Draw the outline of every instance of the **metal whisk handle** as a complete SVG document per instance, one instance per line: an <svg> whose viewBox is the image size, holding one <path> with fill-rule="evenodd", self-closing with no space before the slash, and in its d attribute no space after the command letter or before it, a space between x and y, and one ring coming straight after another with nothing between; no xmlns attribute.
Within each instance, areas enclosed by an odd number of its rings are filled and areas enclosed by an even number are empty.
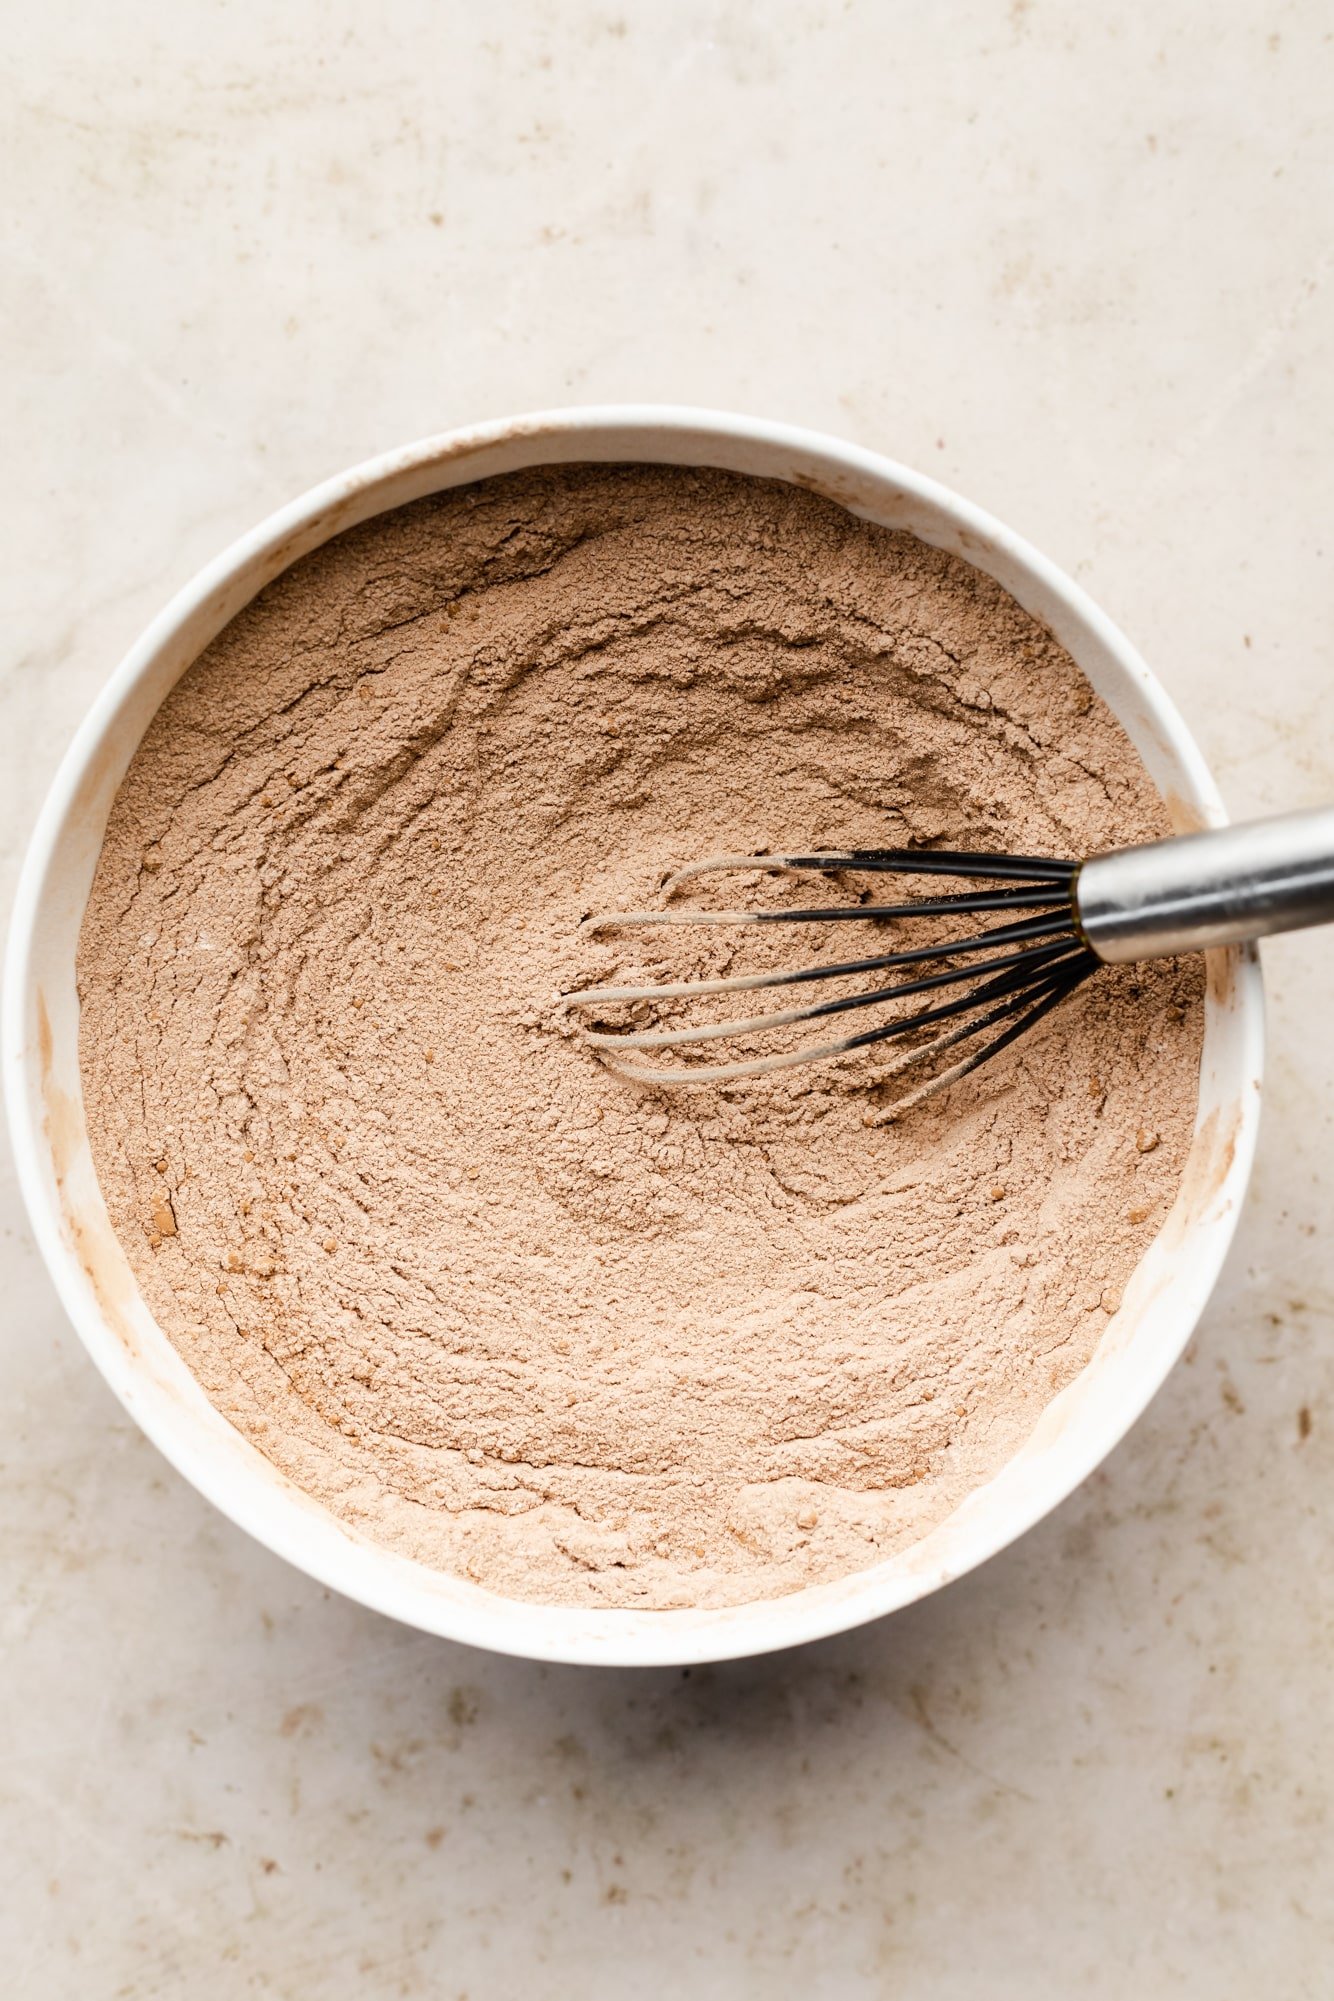
<svg viewBox="0 0 1334 2001"><path fill-rule="evenodd" d="M1108 963L1124 963L1235 943L1334 920L1334 807L1326 807L1118 850L1084 862L1075 879L1074 902L1080 931L1099 959Z"/></svg>

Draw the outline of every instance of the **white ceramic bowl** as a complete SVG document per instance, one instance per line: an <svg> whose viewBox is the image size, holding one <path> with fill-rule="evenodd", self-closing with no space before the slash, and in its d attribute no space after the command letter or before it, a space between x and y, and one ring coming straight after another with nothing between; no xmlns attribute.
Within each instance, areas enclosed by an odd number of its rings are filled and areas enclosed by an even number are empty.
<svg viewBox="0 0 1334 2001"><path fill-rule="evenodd" d="M711 466L792 481L958 555L991 574L1066 647L1130 734L1180 830L1223 821L1222 805L1203 760L1167 697L1126 640L1080 589L1015 534L934 482L864 449L788 426L688 409L621 406L540 414L441 435L373 460L320 486L246 535L175 597L113 674L62 763L34 833L19 886L4 976L3 1063L14 1150L35 1233L64 1305L97 1365L128 1411L176 1468L240 1527L324 1584L419 1628L469 1643L540 1659L610 1665L684 1663L761 1653L849 1628L918 1599L985 1560L1037 1522L1097 1466L1143 1410L1186 1344L1221 1266L1249 1174L1258 1118L1263 1016L1258 961L1249 953L1214 954L1210 968L1198 1122L1179 1196L1087 1367L1046 1410L1023 1450L925 1539L867 1570L787 1596L718 1610L656 1612L549 1608L506 1599L372 1544L302 1493L218 1414L150 1314L109 1222L87 1142L77 1050L76 941L109 810L127 766L159 702L214 635L258 590L300 556L372 515L444 488L544 462L645 461Z"/></svg>

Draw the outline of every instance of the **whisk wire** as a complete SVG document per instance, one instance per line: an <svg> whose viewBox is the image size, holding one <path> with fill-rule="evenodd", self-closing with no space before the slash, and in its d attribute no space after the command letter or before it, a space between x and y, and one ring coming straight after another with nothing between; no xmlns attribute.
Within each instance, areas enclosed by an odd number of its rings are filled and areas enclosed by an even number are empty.
<svg viewBox="0 0 1334 2001"><path fill-rule="evenodd" d="M992 855L941 850L851 849L764 855L722 854L704 858L670 874L662 885L664 893L672 893L683 882L711 872L768 871L934 874L1016 880L1049 880L1069 883L1078 869L1077 862L1041 857Z"/></svg>
<svg viewBox="0 0 1334 2001"><path fill-rule="evenodd" d="M707 1025L633 1032L587 1030L584 1037L592 1046L642 1049L686 1045L727 1037L742 1037L806 1021L810 1021L889 1002L978 978L989 973L1029 972L1084 950L1072 933L1065 938L1011 954L850 995L744 1019L733 1019ZM979 994L996 989L978 989Z"/></svg>
<svg viewBox="0 0 1334 2001"><path fill-rule="evenodd" d="M714 1084L745 1079L846 1055L942 1020L973 1013L985 998L981 993L828 1043L808 1044L789 1052L725 1063L693 1065L673 1070L652 1068L628 1062L613 1049L598 1051L619 1073L649 1085ZM1055 970L1008 994L997 1007L908 1052L889 1075L927 1061L943 1051L999 1023L1044 997L1063 998L1095 968L1084 964L1080 962ZM999 1040L967 1061L966 1070L974 1070L1004 1043ZM1022 1027L1047 1009L1033 1007L1022 1019Z"/></svg>
<svg viewBox="0 0 1334 2001"><path fill-rule="evenodd" d="M1097 968L1095 959L1052 986L993 1041L960 1062L931 1077L887 1106L878 1116L886 1124L899 1118L930 1097L949 1088L971 1074L1013 1042L1072 993ZM961 1031L938 1039L932 1050L912 1053L898 1069L908 1069L917 1057L935 1053L956 1042L960 1042L1005 1018L1012 1008L1001 1008L982 1022L972 1024ZM1033 989L1021 997L1025 1001L1033 1000Z"/></svg>
<svg viewBox="0 0 1334 2001"><path fill-rule="evenodd" d="M887 970L922 968L913 977L822 1001L740 1019L630 1031L589 1026L584 1037L612 1068L648 1085L718 1084L839 1057L950 1023L910 1048L874 1080L877 1087L912 1068L931 1065L949 1050L998 1029L985 1044L874 1113L886 1121L980 1067L1073 991L1100 963L1080 933L1073 909L1078 864L1052 858L935 850L851 849L775 855L718 854L674 872L662 884L665 898L701 875L731 871L904 874L998 881L1002 887L922 896L901 902L745 910L690 907L607 913L584 920L583 933L649 926L886 922L1013 911L1034 913L971 936L909 946L887 954L714 979L589 987L565 994L565 1006L585 1009L623 1003L681 1000L854 977ZM640 1052L761 1036L775 1030L966 985L968 991L835 1040L729 1061L660 1069L631 1059Z"/></svg>
<svg viewBox="0 0 1334 2001"><path fill-rule="evenodd" d="M580 928L587 936L611 928L621 929L657 925L771 925L820 922L887 921L1024 908L1037 909L1069 904L1068 886L1054 881L1051 886L1012 890L982 891L881 905L861 904L760 910L688 908L608 913L586 919Z"/></svg>
<svg viewBox="0 0 1334 2001"><path fill-rule="evenodd" d="M985 951L1061 933L1073 936L1069 912L1064 910L984 932L971 937L915 947L863 959L821 963L792 970L770 971L715 979L635 985L601 985L569 992L561 996L566 1007L711 996L822 981L916 964L933 959Z"/></svg>

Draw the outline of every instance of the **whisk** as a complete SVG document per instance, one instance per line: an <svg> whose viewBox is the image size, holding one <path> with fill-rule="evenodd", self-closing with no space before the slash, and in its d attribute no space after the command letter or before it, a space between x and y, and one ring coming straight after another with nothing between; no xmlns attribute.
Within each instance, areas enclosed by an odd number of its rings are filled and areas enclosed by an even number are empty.
<svg viewBox="0 0 1334 2001"><path fill-rule="evenodd" d="M564 1006L585 1016L584 1040L619 1072L653 1086L715 1084L850 1055L904 1037L904 1052L874 1079L878 1087L917 1072L880 1111L890 1119L967 1076L1007 1047L1105 966L1168 957L1334 920L1334 811L1331 807L1115 850L1083 861L950 850L898 848L714 855L675 871L662 885L663 908L594 915L583 923L584 934L663 926L754 926L863 923L889 930L895 949L863 957L719 978L589 987L562 995ZM899 900L752 909L715 909L671 904L683 884L727 872L938 878L971 886ZM880 976L874 986L740 1018L640 1029L598 1025L598 1013L625 1004L661 1004ZM644 1056L709 1043L754 1043L779 1030L889 1008L893 1017L833 1038L728 1060L659 1067ZM899 944L899 935L925 920L948 935ZM995 923L967 935L952 935L961 918ZM975 1047L941 1068L942 1059L971 1041Z"/></svg>

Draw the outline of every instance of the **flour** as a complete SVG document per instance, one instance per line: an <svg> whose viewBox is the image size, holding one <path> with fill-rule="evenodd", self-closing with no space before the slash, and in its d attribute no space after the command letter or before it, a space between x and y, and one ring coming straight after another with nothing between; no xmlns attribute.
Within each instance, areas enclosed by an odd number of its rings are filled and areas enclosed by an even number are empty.
<svg viewBox="0 0 1334 2001"><path fill-rule="evenodd" d="M702 471L581 467L519 474L423 501L354 530L293 567L232 622L161 707L114 803L80 944L82 1064L93 1149L111 1216L151 1308L216 1405L284 1471L365 1534L503 1592L553 1602L664 1607L743 1602L849 1572L921 1535L1013 1454L1049 1398L1082 1367L1175 1192L1193 1121L1201 1027L1199 963L1107 971L978 1075L896 1125L879 1125L875 1054L722 1088L652 1094L609 1073L583 1045L554 998L559 989L636 972L690 976L821 957L822 939L776 931L660 939L579 936L585 913L645 903L667 869L712 850L922 842L1074 855L1167 830L1134 750L1058 644L980 572L797 489Z"/></svg>

